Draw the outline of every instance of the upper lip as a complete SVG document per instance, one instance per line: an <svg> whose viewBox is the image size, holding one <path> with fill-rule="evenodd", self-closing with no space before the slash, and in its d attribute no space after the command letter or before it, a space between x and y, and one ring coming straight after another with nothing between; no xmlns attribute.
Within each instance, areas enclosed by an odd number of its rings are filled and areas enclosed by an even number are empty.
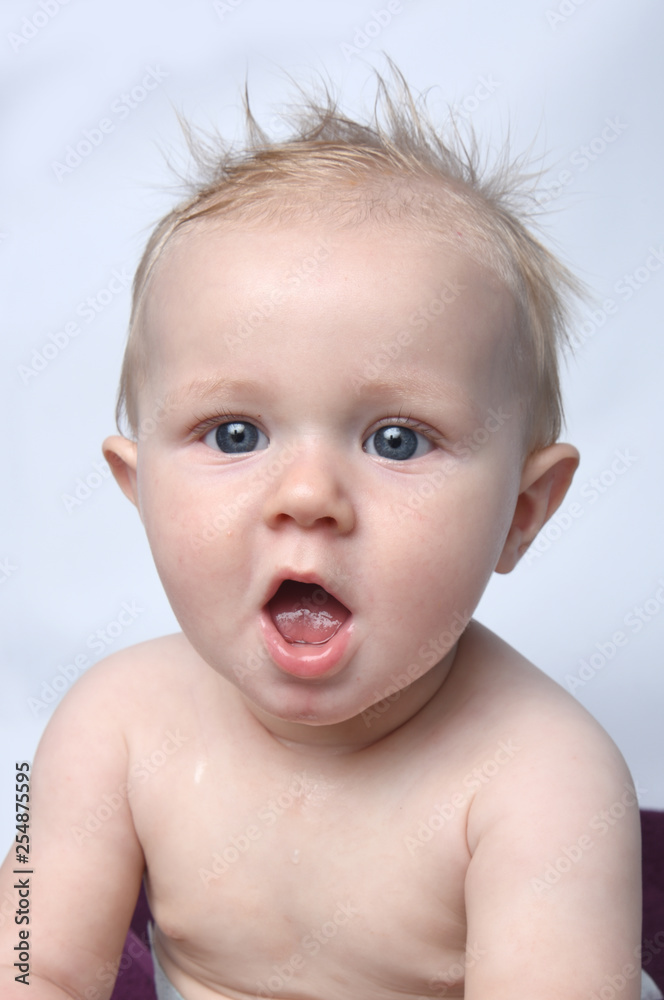
<svg viewBox="0 0 664 1000"><path fill-rule="evenodd" d="M315 572L305 571L290 568L286 568L275 573L271 579L266 591L262 606L264 607L270 602L277 592L282 583L287 580L291 580L320 587L346 607L351 610L347 603L337 591L332 589L321 575Z"/></svg>

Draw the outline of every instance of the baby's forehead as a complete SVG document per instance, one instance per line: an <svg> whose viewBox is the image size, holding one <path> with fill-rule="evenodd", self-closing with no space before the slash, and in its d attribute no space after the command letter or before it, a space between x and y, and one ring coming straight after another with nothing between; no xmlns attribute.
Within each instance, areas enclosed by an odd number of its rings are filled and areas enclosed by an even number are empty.
<svg viewBox="0 0 664 1000"><path fill-rule="evenodd" d="M150 327L149 319L182 302L194 308L214 285L225 290L228 296L250 313L282 311L310 286L320 285L331 268L346 268L349 293L352 288L357 297L360 273L367 291L374 287L375 296L388 302L413 288L413 307L431 315L474 305L466 291L470 284L475 294L514 306L513 292L485 239L479 238L463 216L455 216L448 226L435 232L400 220L396 223L371 218L352 225L321 225L320 220L271 219L240 226L235 220L214 218L196 221L175 234L161 256L146 287L143 306L144 327ZM242 301L243 291L251 301Z"/></svg>
<svg viewBox="0 0 664 1000"><path fill-rule="evenodd" d="M261 314L285 312L285 306L299 303L293 291L305 291L323 281L326 271L346 260L348 288L355 283L354 298L371 310L387 307L386 323L392 323L388 305L397 298L419 313L418 324L428 326L438 315L453 308L459 316L473 307L472 294L458 295L459 286L472 285L474 298L481 297L502 318L515 305L504 255L462 186L428 178L404 178L398 175L361 183L345 178L326 188L306 184L297 201L290 190L271 187L260 202L239 210L234 203L182 223L169 235L156 258L143 288L135 329L142 354L163 354L162 330L176 312L199 309L202 301L222 289L234 302L239 322L262 323ZM497 346L497 360L513 361L512 336ZM375 290L357 288L358 273ZM377 258L381 265L367 271L363 264ZM178 336L187 336L184 320ZM413 285L411 299L403 298ZM304 293L301 308L308 308Z"/></svg>
<svg viewBox="0 0 664 1000"><path fill-rule="evenodd" d="M352 349L362 358L375 331L380 330L380 343L373 343L372 352L385 341L385 349L400 360L390 368L395 375L404 361L430 349L432 366L439 340L447 341L452 352L463 338L476 344L477 352L470 355L467 367L488 364L509 367L513 356L514 308L512 297L495 273L466 253L463 230L455 230L446 241L423 240L411 226L388 228L372 219L352 228L272 222L247 227L207 220L178 235L156 271L145 305L144 328L154 362L168 361L170 366L179 364L179 345L201 333L201 342L214 347L213 362L225 355L229 364L248 358L258 367L278 338L284 350L315 345L322 363L338 367L337 345L343 331L353 330Z"/></svg>
<svg viewBox="0 0 664 1000"><path fill-rule="evenodd" d="M281 201L273 191L270 198L249 213L226 212L207 215L185 222L172 233L153 262L150 277L165 271L171 281L197 263L207 246L217 251L225 245L230 256L239 243L252 243L259 248L264 238L278 240L281 233L290 238L295 230L306 235L303 241L311 250L304 254L299 274L310 272L332 246L364 242L370 246L377 237L394 245L396 252L439 260L442 268L449 254L480 271L489 284L501 283L513 291L514 276L508 249L461 191L436 181L405 184L396 179L390 184L382 183L377 190L356 191L351 183L324 191L305 192L296 205L289 197Z"/></svg>
<svg viewBox="0 0 664 1000"><path fill-rule="evenodd" d="M451 352L459 329L476 347L465 368L494 369L501 381L512 381L517 351L517 324L513 297L494 270L468 252L463 221L457 218L441 240L426 238L412 225L387 226L373 219L343 227L280 219L240 226L234 220L202 219L178 234L156 268L145 300L141 334L146 360L153 375L167 363L170 380L181 367L181 349L197 327L214 330L214 354L209 357L213 366L223 354L233 364L242 353L256 369L264 367L267 336L281 338L284 346L315 341L322 364L338 367L337 347L340 325L355 331L353 350L369 364L377 349L400 362L389 366L394 376L419 347L429 342L431 370L441 363L436 349L441 337L448 341ZM381 323L382 343L370 347L366 334ZM319 312L321 301L327 303L327 314ZM376 388L376 380L372 377L365 388Z"/></svg>

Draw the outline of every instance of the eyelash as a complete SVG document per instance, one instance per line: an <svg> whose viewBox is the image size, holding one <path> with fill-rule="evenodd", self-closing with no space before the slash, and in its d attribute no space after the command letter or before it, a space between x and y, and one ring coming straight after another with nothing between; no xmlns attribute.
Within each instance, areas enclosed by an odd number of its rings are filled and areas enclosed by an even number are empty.
<svg viewBox="0 0 664 1000"><path fill-rule="evenodd" d="M403 426L420 433L429 439L432 443L437 444L442 443L441 439L437 437L432 428L418 420L413 419L409 416L402 416L400 415L394 418L385 418L372 430L370 436L385 427L398 426Z"/></svg>
<svg viewBox="0 0 664 1000"><path fill-rule="evenodd" d="M444 439L433 431L431 427L418 420L400 414L392 418L385 418L371 430L367 437L371 437L383 428L393 426L404 426L423 435L436 447L444 447ZM244 421L254 423L254 421L230 411L221 410L213 416L206 418L201 417L191 433L191 437L203 438L207 432L225 423L237 421Z"/></svg>
<svg viewBox="0 0 664 1000"><path fill-rule="evenodd" d="M247 420L248 418L243 418L229 411L221 410L213 416L205 418L201 417L196 420L195 425L191 432L191 437L202 438L209 430L213 429L222 424L237 421Z"/></svg>

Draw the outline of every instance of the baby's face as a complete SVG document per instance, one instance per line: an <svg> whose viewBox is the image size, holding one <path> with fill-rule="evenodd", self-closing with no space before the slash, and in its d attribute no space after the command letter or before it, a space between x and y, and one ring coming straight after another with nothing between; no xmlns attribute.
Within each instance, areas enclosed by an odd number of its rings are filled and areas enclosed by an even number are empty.
<svg viewBox="0 0 664 1000"><path fill-rule="evenodd" d="M134 492L166 593L189 641L214 669L231 680L260 713L307 726L347 721L450 656L497 563L513 516L522 470L522 429L508 372L514 313L510 295L478 265L451 251L425 249L413 239L366 225L345 232L305 225L240 231L201 229L168 252L154 278L143 318L150 370L139 400L140 420L152 429L139 440Z"/></svg>

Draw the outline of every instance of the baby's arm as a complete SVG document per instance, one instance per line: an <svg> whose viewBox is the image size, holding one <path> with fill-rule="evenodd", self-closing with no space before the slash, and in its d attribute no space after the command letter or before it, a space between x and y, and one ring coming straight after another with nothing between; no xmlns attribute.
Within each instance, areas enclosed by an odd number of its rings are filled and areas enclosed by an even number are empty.
<svg viewBox="0 0 664 1000"><path fill-rule="evenodd" d="M474 802L469 819L468 838L472 856L466 883L468 946L465 1000L587 1000L607 984L621 984L620 1000L639 1000L641 903L639 810L629 773L614 744L592 721L568 729L559 720L543 718L540 723L547 736L534 751L525 746L502 775L489 782Z"/></svg>
<svg viewBox="0 0 664 1000"><path fill-rule="evenodd" d="M127 748L122 722L127 696L106 660L79 681L57 709L44 734L34 762L31 785L30 866L16 864L13 846L0 872L0 899L17 897L15 868L30 867L30 924L20 926L30 931L29 942L30 961L29 990L14 978L20 971L13 967L20 931L12 916L0 928L0 995L8 1000L30 996L31 1000L61 1000L72 997L88 1000L106 1000L112 992L114 976L140 886L144 862L125 792L127 780ZM89 837L85 828L86 817L97 812L101 817L111 813ZM113 807L99 808L110 801Z"/></svg>

